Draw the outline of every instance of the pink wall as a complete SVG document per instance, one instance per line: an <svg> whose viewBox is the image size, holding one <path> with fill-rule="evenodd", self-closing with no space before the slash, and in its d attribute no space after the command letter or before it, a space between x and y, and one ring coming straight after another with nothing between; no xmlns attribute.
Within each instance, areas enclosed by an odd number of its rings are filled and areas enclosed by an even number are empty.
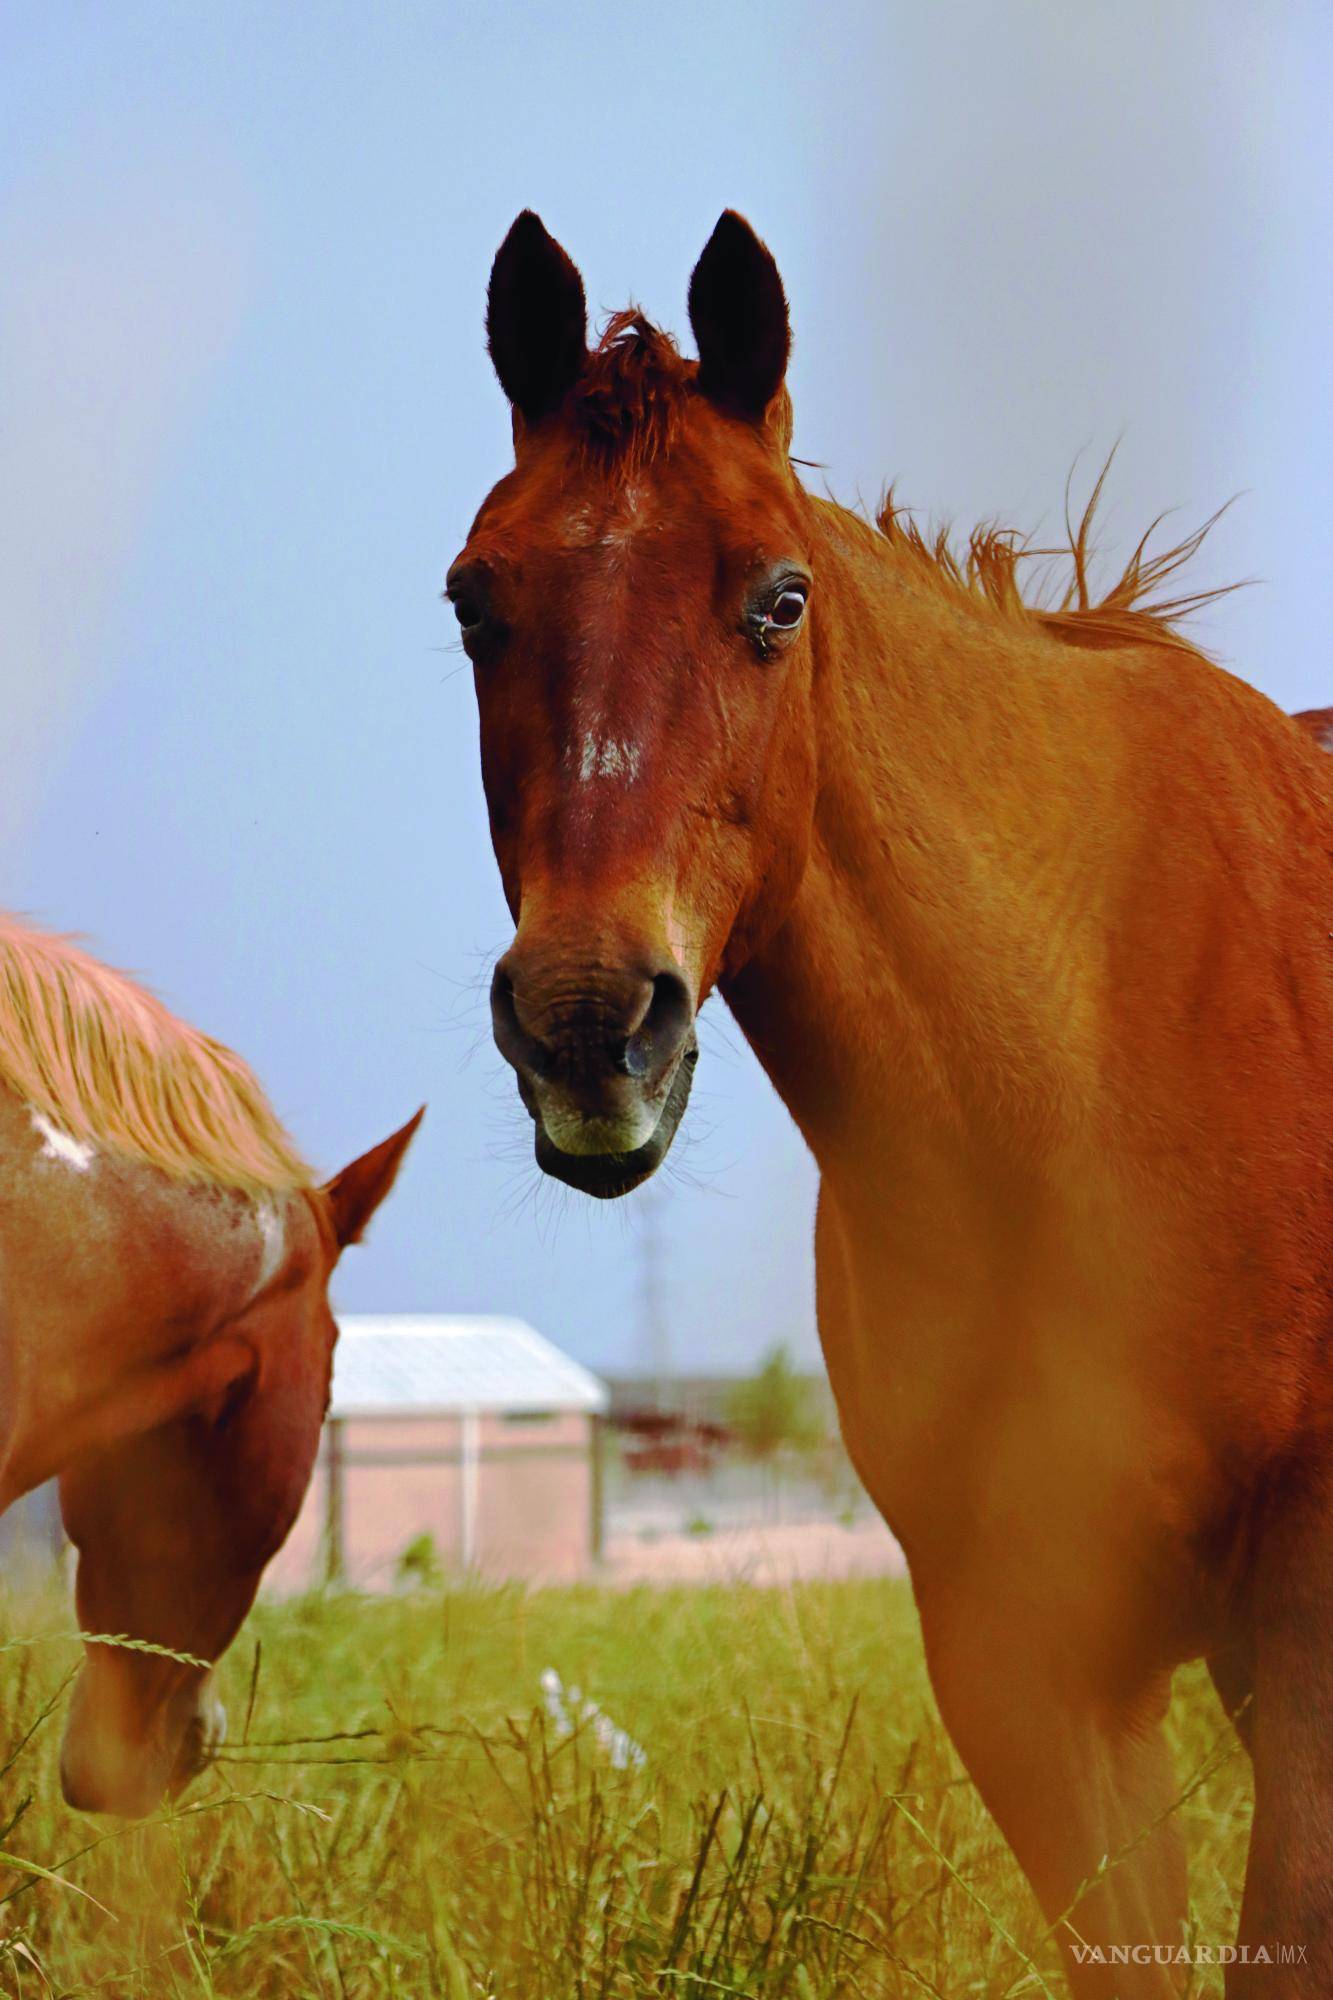
<svg viewBox="0 0 1333 2000"><path fill-rule="evenodd" d="M577 1412L515 1420L488 1413L478 1418L473 1570L487 1577L566 1582L587 1573L591 1558L591 1419ZM399 1556L418 1535L430 1533L445 1571L462 1571L464 1512L461 1418L345 1419L342 1424L344 1580L361 1588L392 1588ZM282 1592L300 1590L323 1580L328 1481L326 1429L318 1464L297 1523L266 1574L266 1588ZM420 1462L428 1453L440 1453L442 1462Z"/></svg>

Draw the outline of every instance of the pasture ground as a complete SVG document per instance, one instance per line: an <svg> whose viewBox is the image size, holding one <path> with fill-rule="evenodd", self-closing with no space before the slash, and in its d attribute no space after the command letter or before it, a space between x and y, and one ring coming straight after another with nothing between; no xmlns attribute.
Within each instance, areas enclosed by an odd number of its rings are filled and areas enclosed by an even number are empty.
<svg viewBox="0 0 1333 2000"><path fill-rule="evenodd" d="M1018 1874L947 1743L929 1697L909 1589L900 1579L876 1578L790 1585L531 1592L474 1588L373 1599L329 1594L260 1606L221 1669L232 1734L223 1761L174 1808L135 1828L79 1817L59 1803L57 1751L68 1682L79 1656L57 1597L0 1607L9 1640L0 1645L0 1993L25 1996L318 2000L722 2000L816 2000L1064 1993L1053 1949ZM1172 1717L1182 1795L1177 1811L1191 1850L1195 1936L1216 1946L1232 1939L1250 1808L1248 1767L1200 1672L1182 1674ZM545 1669L595 1702L622 1737L588 1719L569 1733L542 1694ZM1220 1974L1198 1971L1194 1992L1218 1993Z"/></svg>

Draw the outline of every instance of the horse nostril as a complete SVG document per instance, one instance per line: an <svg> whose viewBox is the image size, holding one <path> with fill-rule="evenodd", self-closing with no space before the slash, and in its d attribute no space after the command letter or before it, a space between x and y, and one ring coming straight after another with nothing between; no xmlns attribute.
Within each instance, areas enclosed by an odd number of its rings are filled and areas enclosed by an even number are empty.
<svg viewBox="0 0 1333 2000"><path fill-rule="evenodd" d="M618 976L598 966L584 984L565 970L557 976L539 962L534 969L510 956L497 963L490 988L494 1039L500 1053L518 1074L521 1094L548 1083L593 1092L620 1076L647 1086L673 1065L690 1036L694 1010L689 988L674 966L653 975L627 969Z"/></svg>
<svg viewBox="0 0 1333 2000"><path fill-rule="evenodd" d="M664 1046L669 1043L673 1050L683 1041L693 1021L693 1005L687 984L681 975L674 971L665 971L656 975L653 981L653 997L643 1026Z"/></svg>
<svg viewBox="0 0 1333 2000"><path fill-rule="evenodd" d="M539 1042L523 1028L519 1015L513 980L502 964L498 964L494 972L491 988L491 1008L494 1040L502 1056L519 1072L542 1073L544 1052Z"/></svg>
<svg viewBox="0 0 1333 2000"><path fill-rule="evenodd" d="M504 1050L506 1041L513 1038L519 1031L512 979L498 964L493 973L490 996L493 1031L498 1045Z"/></svg>
<svg viewBox="0 0 1333 2000"><path fill-rule="evenodd" d="M694 1011L689 989L680 974L674 971L662 971L653 978L651 996L644 1018L627 1040L619 1065L625 1074L637 1078L645 1076L650 1070L664 1070L679 1052L691 1029Z"/></svg>

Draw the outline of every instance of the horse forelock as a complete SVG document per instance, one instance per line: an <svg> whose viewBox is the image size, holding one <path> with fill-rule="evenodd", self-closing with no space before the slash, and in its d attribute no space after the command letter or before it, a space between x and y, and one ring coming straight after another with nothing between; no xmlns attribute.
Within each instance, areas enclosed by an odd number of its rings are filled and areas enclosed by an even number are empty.
<svg viewBox="0 0 1333 2000"><path fill-rule="evenodd" d="M671 337L632 306L609 317L570 396L584 455L603 469L630 472L668 454L674 444L698 365L682 355Z"/></svg>
<svg viewBox="0 0 1333 2000"><path fill-rule="evenodd" d="M77 1144L99 1144L180 1179L204 1181L258 1195L307 1187L313 1179L247 1066L229 1049L178 1020L154 997L125 976L99 963L67 939L46 935L0 915L0 1080Z"/></svg>
<svg viewBox="0 0 1333 2000"><path fill-rule="evenodd" d="M973 530L961 550L954 548L948 528L924 533L888 490L875 523L890 545L915 560L937 585L988 606L1011 622L1037 628L1082 648L1150 643L1197 653L1201 649L1179 629L1179 621L1241 585L1234 583L1174 593L1163 589L1197 553L1223 510L1176 543L1150 554L1147 546L1157 522L1139 542L1117 578L1098 595L1091 586L1091 534L1114 451L1097 480L1080 521L1070 525L1064 549L1034 546L1017 531L987 523ZM604 472L627 477L669 455L677 440L698 376L698 363L681 354L673 338L633 305L608 317L568 402L585 460ZM1029 565L1064 561L1066 579L1053 596L1024 587Z"/></svg>

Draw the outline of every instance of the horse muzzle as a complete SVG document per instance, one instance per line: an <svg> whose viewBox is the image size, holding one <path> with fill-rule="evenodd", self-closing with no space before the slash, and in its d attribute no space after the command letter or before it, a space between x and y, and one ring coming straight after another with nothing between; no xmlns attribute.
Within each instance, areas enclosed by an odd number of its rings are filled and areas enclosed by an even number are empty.
<svg viewBox="0 0 1333 2000"><path fill-rule="evenodd" d="M692 995L676 962L644 955L633 969L611 971L603 964L574 967L526 950L520 940L497 966L492 985L492 1018L497 1047L516 1072L520 1094L535 1124L535 1157L543 1172L597 1198L613 1198L632 1190L655 1171L668 1151L687 1104L697 1053Z"/></svg>
<svg viewBox="0 0 1333 2000"><path fill-rule="evenodd" d="M642 1142L626 1150L567 1151L555 1143L540 1109L531 1109L535 1126L535 1158L542 1171L569 1186L598 1199L614 1199L633 1190L652 1175L666 1158L688 1102L699 1049L693 1036L678 1061L655 1123Z"/></svg>
<svg viewBox="0 0 1333 2000"><path fill-rule="evenodd" d="M61 1786L66 1803L77 1810L139 1819L154 1811L167 1796L174 1798L212 1762L226 1735L226 1710L205 1685L178 1691L142 1723L128 1713L123 1700L101 1703L82 1678L72 1702L61 1755Z"/></svg>

